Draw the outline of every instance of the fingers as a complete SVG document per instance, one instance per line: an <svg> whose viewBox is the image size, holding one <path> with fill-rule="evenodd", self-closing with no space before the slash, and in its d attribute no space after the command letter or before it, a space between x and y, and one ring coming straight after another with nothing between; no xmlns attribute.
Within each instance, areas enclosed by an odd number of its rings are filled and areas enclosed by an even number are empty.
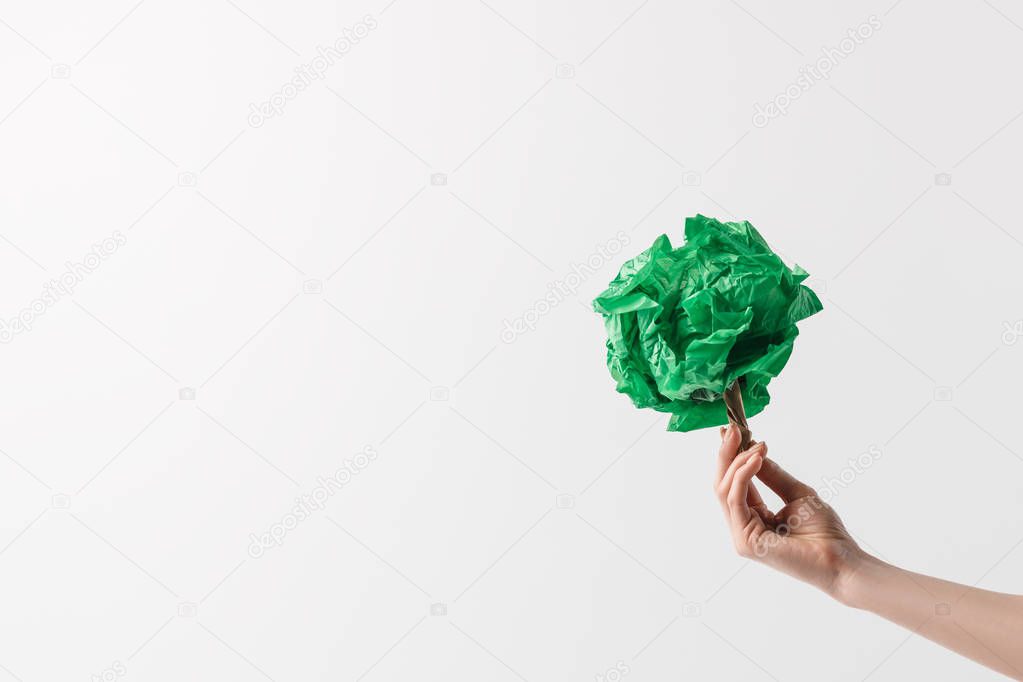
<svg viewBox="0 0 1023 682"><path fill-rule="evenodd" d="M764 449L762 444L738 454L732 462L717 487L717 495L734 533L735 514L738 510L742 514L741 525L744 525L751 515L750 495L754 494L759 497L757 493L751 493L750 481L763 460ZM745 472L754 471L749 474L744 484L739 485L739 472ZM731 500L732 495L741 495L741 500ZM755 467L749 468L752 462L757 462Z"/></svg>
<svg viewBox="0 0 1023 682"><path fill-rule="evenodd" d="M722 440L719 452L716 476L716 481L719 482L724 478L726 472L738 453L738 449L740 441L740 434L738 429L732 425L726 427L722 427L719 432L721 435Z"/></svg>
<svg viewBox="0 0 1023 682"><path fill-rule="evenodd" d="M735 472L730 489L726 497L726 506L733 538L737 551L744 556L750 552L749 542L750 538L749 525L752 520L760 529L764 527L763 519L752 511L748 505L747 500L752 479L760 469L764 460L760 451L750 450L750 455L743 464L739 466Z"/></svg>
<svg viewBox="0 0 1023 682"><path fill-rule="evenodd" d="M815 494L814 489L800 481L787 472L772 460L765 458L762 466L757 473L757 477L787 503Z"/></svg>
<svg viewBox="0 0 1023 682"><path fill-rule="evenodd" d="M743 452L738 452L740 437L739 429L731 425L720 430L722 441L718 459L716 492L726 517L736 550L742 556L752 556L752 543L759 534L767 528L768 517L773 518L752 482L755 475L761 470L766 454L766 445L758 442Z"/></svg>
<svg viewBox="0 0 1023 682"><path fill-rule="evenodd" d="M726 494L731 487L735 475L739 468L749 461L754 456L758 456L763 457L766 453L766 448L764 444L758 442L758 444L738 454L729 466L719 484L719 490L722 494Z"/></svg>

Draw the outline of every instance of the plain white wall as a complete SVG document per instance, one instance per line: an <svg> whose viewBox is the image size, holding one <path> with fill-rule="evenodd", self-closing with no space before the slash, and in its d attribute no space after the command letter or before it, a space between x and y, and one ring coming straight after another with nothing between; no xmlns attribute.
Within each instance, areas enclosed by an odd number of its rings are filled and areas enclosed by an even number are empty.
<svg viewBox="0 0 1023 682"><path fill-rule="evenodd" d="M1023 564L1017 395L1023 348L1021 184L1023 12L1007 1L739 2L457 0L276 3L256 0L127 0L96 3L0 3L0 318L7 321L0 356L0 679L33 680L596 680L740 679L807 680L992 679L996 676L868 614L845 610L815 591L734 556L709 484L717 433L665 433L665 416L633 409L604 368L603 327L588 305L624 261L665 231L678 243L683 217L697 213L752 221L782 255L808 269L826 310L804 323L789 367L771 387L774 403L751 426L788 468L829 493L853 533L871 550L904 567L1017 593ZM293 91L284 84L313 70L308 87ZM781 98L784 115L753 114ZM533 328L513 335L505 327L527 317ZM323 482L351 460L341 485Z"/></svg>

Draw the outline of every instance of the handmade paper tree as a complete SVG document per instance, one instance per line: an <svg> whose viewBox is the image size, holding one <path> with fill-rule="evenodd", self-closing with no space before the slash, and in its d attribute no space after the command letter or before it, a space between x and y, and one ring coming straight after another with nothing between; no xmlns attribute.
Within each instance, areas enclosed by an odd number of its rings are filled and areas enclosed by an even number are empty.
<svg viewBox="0 0 1023 682"><path fill-rule="evenodd" d="M619 392L627 394L636 406L671 413L668 431L686 431L733 422L741 428L744 448L751 438L745 418L763 411L770 399L766 386L787 364L798 331L795 323L823 309L817 295L802 283L809 275L797 266L788 268L749 222L725 222L700 215L685 220L685 245L674 249L666 235L659 236L650 248L624 264L606 291L594 300L594 309L603 315L607 332L607 364Z"/></svg>

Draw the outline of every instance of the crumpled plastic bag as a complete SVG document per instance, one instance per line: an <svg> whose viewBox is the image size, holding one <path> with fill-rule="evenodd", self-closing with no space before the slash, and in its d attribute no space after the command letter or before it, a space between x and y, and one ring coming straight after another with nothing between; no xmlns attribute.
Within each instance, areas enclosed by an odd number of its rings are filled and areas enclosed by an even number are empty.
<svg viewBox="0 0 1023 682"><path fill-rule="evenodd" d="M788 268L749 222L723 222L700 215L685 220L685 245L675 249L663 233L650 248L624 264L608 288L593 301L594 310L603 315L607 334L607 364L619 392L627 394L636 406L671 414L668 431L686 431L728 423L723 394L738 379L747 416L761 412L771 400L766 385L786 366L798 332L796 323L823 309L816 293L801 283L810 275L797 266Z"/></svg>

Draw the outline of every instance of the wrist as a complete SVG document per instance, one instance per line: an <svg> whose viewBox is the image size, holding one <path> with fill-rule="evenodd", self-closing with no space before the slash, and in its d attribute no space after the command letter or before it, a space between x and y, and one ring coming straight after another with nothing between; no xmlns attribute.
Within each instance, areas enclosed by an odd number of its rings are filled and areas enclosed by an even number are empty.
<svg viewBox="0 0 1023 682"><path fill-rule="evenodd" d="M857 547L848 554L843 560L831 588L828 592L830 596L840 603L853 608L862 609L868 608L870 595L875 591L883 573L889 565Z"/></svg>

